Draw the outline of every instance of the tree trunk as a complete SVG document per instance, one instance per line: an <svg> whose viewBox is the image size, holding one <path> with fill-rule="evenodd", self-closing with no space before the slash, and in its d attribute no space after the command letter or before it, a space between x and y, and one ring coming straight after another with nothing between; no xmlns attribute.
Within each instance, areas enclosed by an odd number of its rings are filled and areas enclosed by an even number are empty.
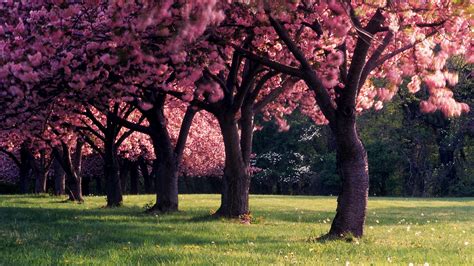
<svg viewBox="0 0 474 266"><path fill-rule="evenodd" d="M82 188L82 179L80 175L74 174L73 176L66 179L66 180L68 191L69 200L72 201L78 202L82 202L84 201L83 197Z"/></svg>
<svg viewBox="0 0 474 266"><path fill-rule="evenodd" d="M21 165L19 171L20 180L19 183L20 189L20 193L25 194L29 192L30 171L31 170L30 165L31 165L29 161L29 149L26 143L21 145L20 154L20 159Z"/></svg>
<svg viewBox="0 0 474 266"><path fill-rule="evenodd" d="M153 187L153 179L152 179L148 170L148 166L144 158L140 157L139 160L140 171L141 171L144 181L145 192L146 194L150 194L154 192L155 191Z"/></svg>
<svg viewBox="0 0 474 266"><path fill-rule="evenodd" d="M96 193L97 195L101 195L103 194L102 183L102 179L101 175L95 175L94 178L95 178L96 188Z"/></svg>
<svg viewBox="0 0 474 266"><path fill-rule="evenodd" d="M178 210L178 168L175 160L169 157L165 158L161 157L160 161L158 163L158 169L155 182L156 182L156 203L150 211L158 211L164 213L170 212L174 212Z"/></svg>
<svg viewBox="0 0 474 266"><path fill-rule="evenodd" d="M119 165L116 154L115 149L114 140L112 139L106 141L105 145L104 154L104 172L106 183L107 203L107 207L117 207L122 205L123 201L122 190L122 186L119 173Z"/></svg>
<svg viewBox="0 0 474 266"><path fill-rule="evenodd" d="M361 237L363 233L368 199L369 179L368 171L367 154L363 145L358 136L356 128L355 117L346 117L338 114L335 130L336 142L337 167L342 181L342 190L337 201L337 206L336 215L332 223L329 236L338 237L344 236L350 234L356 237Z"/></svg>
<svg viewBox="0 0 474 266"><path fill-rule="evenodd" d="M138 195L138 181L139 177L138 170L138 163L136 162L131 162L130 169L130 194Z"/></svg>
<svg viewBox="0 0 474 266"><path fill-rule="evenodd" d="M221 216L237 218L240 216L249 214L249 198L250 176L249 169L244 160L241 147L241 143L236 121L234 116L223 116L218 118L222 133L225 147L225 164L223 180L223 185L221 199L221 205L215 214Z"/></svg>
<svg viewBox="0 0 474 266"><path fill-rule="evenodd" d="M64 195L65 193L65 173L58 160L55 158L53 163L54 173L54 181L55 185L54 194L59 196L60 195Z"/></svg>
<svg viewBox="0 0 474 266"><path fill-rule="evenodd" d="M70 149L68 145L63 142L61 146L62 151L57 147L53 149L54 156L58 159L66 175L66 190L70 200L72 201L83 202L82 191L81 167L82 159L82 152L83 144L81 141L77 141L75 151L74 158L72 158Z"/></svg>
<svg viewBox="0 0 474 266"><path fill-rule="evenodd" d="M48 172L42 171L38 171L40 172L36 173L35 189L35 193L46 193L46 188L47 176Z"/></svg>
<svg viewBox="0 0 474 266"><path fill-rule="evenodd" d="M33 155L31 155L32 161L33 166L34 164L35 180L35 193L46 193L47 179L49 171L49 166L50 166L47 162L46 154L44 150L43 150L41 151L40 152L40 158L36 161Z"/></svg>

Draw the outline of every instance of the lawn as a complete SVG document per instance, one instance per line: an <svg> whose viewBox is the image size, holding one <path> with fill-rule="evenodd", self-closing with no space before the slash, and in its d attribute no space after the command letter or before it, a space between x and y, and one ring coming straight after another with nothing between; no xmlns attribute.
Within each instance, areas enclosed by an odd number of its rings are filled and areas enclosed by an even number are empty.
<svg viewBox="0 0 474 266"><path fill-rule="evenodd" d="M251 225L244 225L236 221L211 218L210 214L219 206L219 195L180 195L180 212L172 215L144 215L144 206L153 202L154 195L125 196L125 207L116 209L101 208L105 203L105 197L87 197L84 204L63 203L61 198L43 195L37 196L0 195L0 265L63 264L151 265L155 264L293 264L372 264L422 265L426 263L433 265L474 265L474 199L426 199L370 198L365 237L359 240L318 242L316 238L328 231L337 200L333 197L272 196L252 195L251 200L253 220Z"/></svg>

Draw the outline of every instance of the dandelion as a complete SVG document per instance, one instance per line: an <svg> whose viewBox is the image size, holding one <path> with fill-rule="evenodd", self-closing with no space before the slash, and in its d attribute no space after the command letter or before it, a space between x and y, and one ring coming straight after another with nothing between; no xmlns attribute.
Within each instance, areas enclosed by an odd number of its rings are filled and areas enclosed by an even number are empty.
<svg viewBox="0 0 474 266"><path fill-rule="evenodd" d="M349 266L351 264L349 263L351 262L347 261L345 263L346 266Z"/></svg>
<svg viewBox="0 0 474 266"><path fill-rule="evenodd" d="M387 260L390 264L392 262L392 258L391 257L387 257Z"/></svg>
<svg viewBox="0 0 474 266"><path fill-rule="evenodd" d="M379 224L379 220L376 220L376 223Z"/></svg>
<svg viewBox="0 0 474 266"><path fill-rule="evenodd" d="M421 216L424 216L424 213L421 213Z"/></svg>
<svg viewBox="0 0 474 266"><path fill-rule="evenodd" d="M369 229L373 229L373 226L369 226Z"/></svg>
<svg viewBox="0 0 474 266"><path fill-rule="evenodd" d="M468 243L470 242L466 241L464 243L465 246L468 246L470 244Z"/></svg>

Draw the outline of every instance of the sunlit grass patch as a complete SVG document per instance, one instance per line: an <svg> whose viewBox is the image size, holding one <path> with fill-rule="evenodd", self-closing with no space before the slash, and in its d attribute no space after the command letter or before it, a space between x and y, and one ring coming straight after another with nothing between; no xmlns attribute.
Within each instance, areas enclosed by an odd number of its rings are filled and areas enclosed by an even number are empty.
<svg viewBox="0 0 474 266"><path fill-rule="evenodd" d="M209 214L219 206L220 195L180 195L180 212L169 215L144 215L144 206L155 199L153 195L125 196L125 207L112 209L102 208L105 204L105 197L87 197L84 204L63 203L62 198L46 196L0 196L0 265L59 264L104 264L108 265L173 263L182 264L318 264L381 264L422 265L426 263L433 265L474 265L473 237L474 233L474 199L424 199L374 198L369 201L365 238L346 241L314 241L329 230L336 204L336 197L264 196L256 195L251 197L252 225L243 225L236 221L211 218Z"/></svg>

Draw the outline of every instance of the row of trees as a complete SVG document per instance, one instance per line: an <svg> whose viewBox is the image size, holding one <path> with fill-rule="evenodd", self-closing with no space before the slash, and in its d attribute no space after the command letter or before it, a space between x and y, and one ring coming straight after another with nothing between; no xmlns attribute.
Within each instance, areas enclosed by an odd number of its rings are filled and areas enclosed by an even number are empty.
<svg viewBox="0 0 474 266"><path fill-rule="evenodd" d="M212 142L222 137L224 162L221 205L216 215L238 217L249 213L248 198L251 174L252 140L256 114L262 114L265 119L274 119L282 130L288 129L284 116L298 108L318 124L328 124L335 143L337 168L342 180L342 190L339 196L337 212L329 234L336 237L347 233L362 236L367 203L369 180L366 151L357 133L356 116L364 110L382 108L383 102L391 100L406 77L412 78L407 87L414 93L426 86L430 96L419 104L423 112L441 111L446 116L458 116L469 110L469 105L455 101L449 87L457 83L457 74L444 69L448 56L464 53L471 61L473 49L470 34L468 4L449 1L424 2L376 1L365 3L346 1L222 1L210 0L188 1L96 1L37 1L30 3L13 1L0 4L0 32L3 36L0 58L0 115L2 138L7 153L18 152L19 168L31 156L22 151L36 151L36 156L57 160L67 177L72 199L81 200L79 167L81 155L88 147L100 154L104 162L108 207L122 204L118 154L122 146L130 156L146 154L144 141L148 139L156 184L157 200L151 211L168 212L178 210L177 182L188 138L194 133L205 140L191 139L190 164L209 169L218 161L220 147ZM44 172L49 162L45 158L36 171ZM194 119L197 113L204 115L202 120Z"/></svg>

